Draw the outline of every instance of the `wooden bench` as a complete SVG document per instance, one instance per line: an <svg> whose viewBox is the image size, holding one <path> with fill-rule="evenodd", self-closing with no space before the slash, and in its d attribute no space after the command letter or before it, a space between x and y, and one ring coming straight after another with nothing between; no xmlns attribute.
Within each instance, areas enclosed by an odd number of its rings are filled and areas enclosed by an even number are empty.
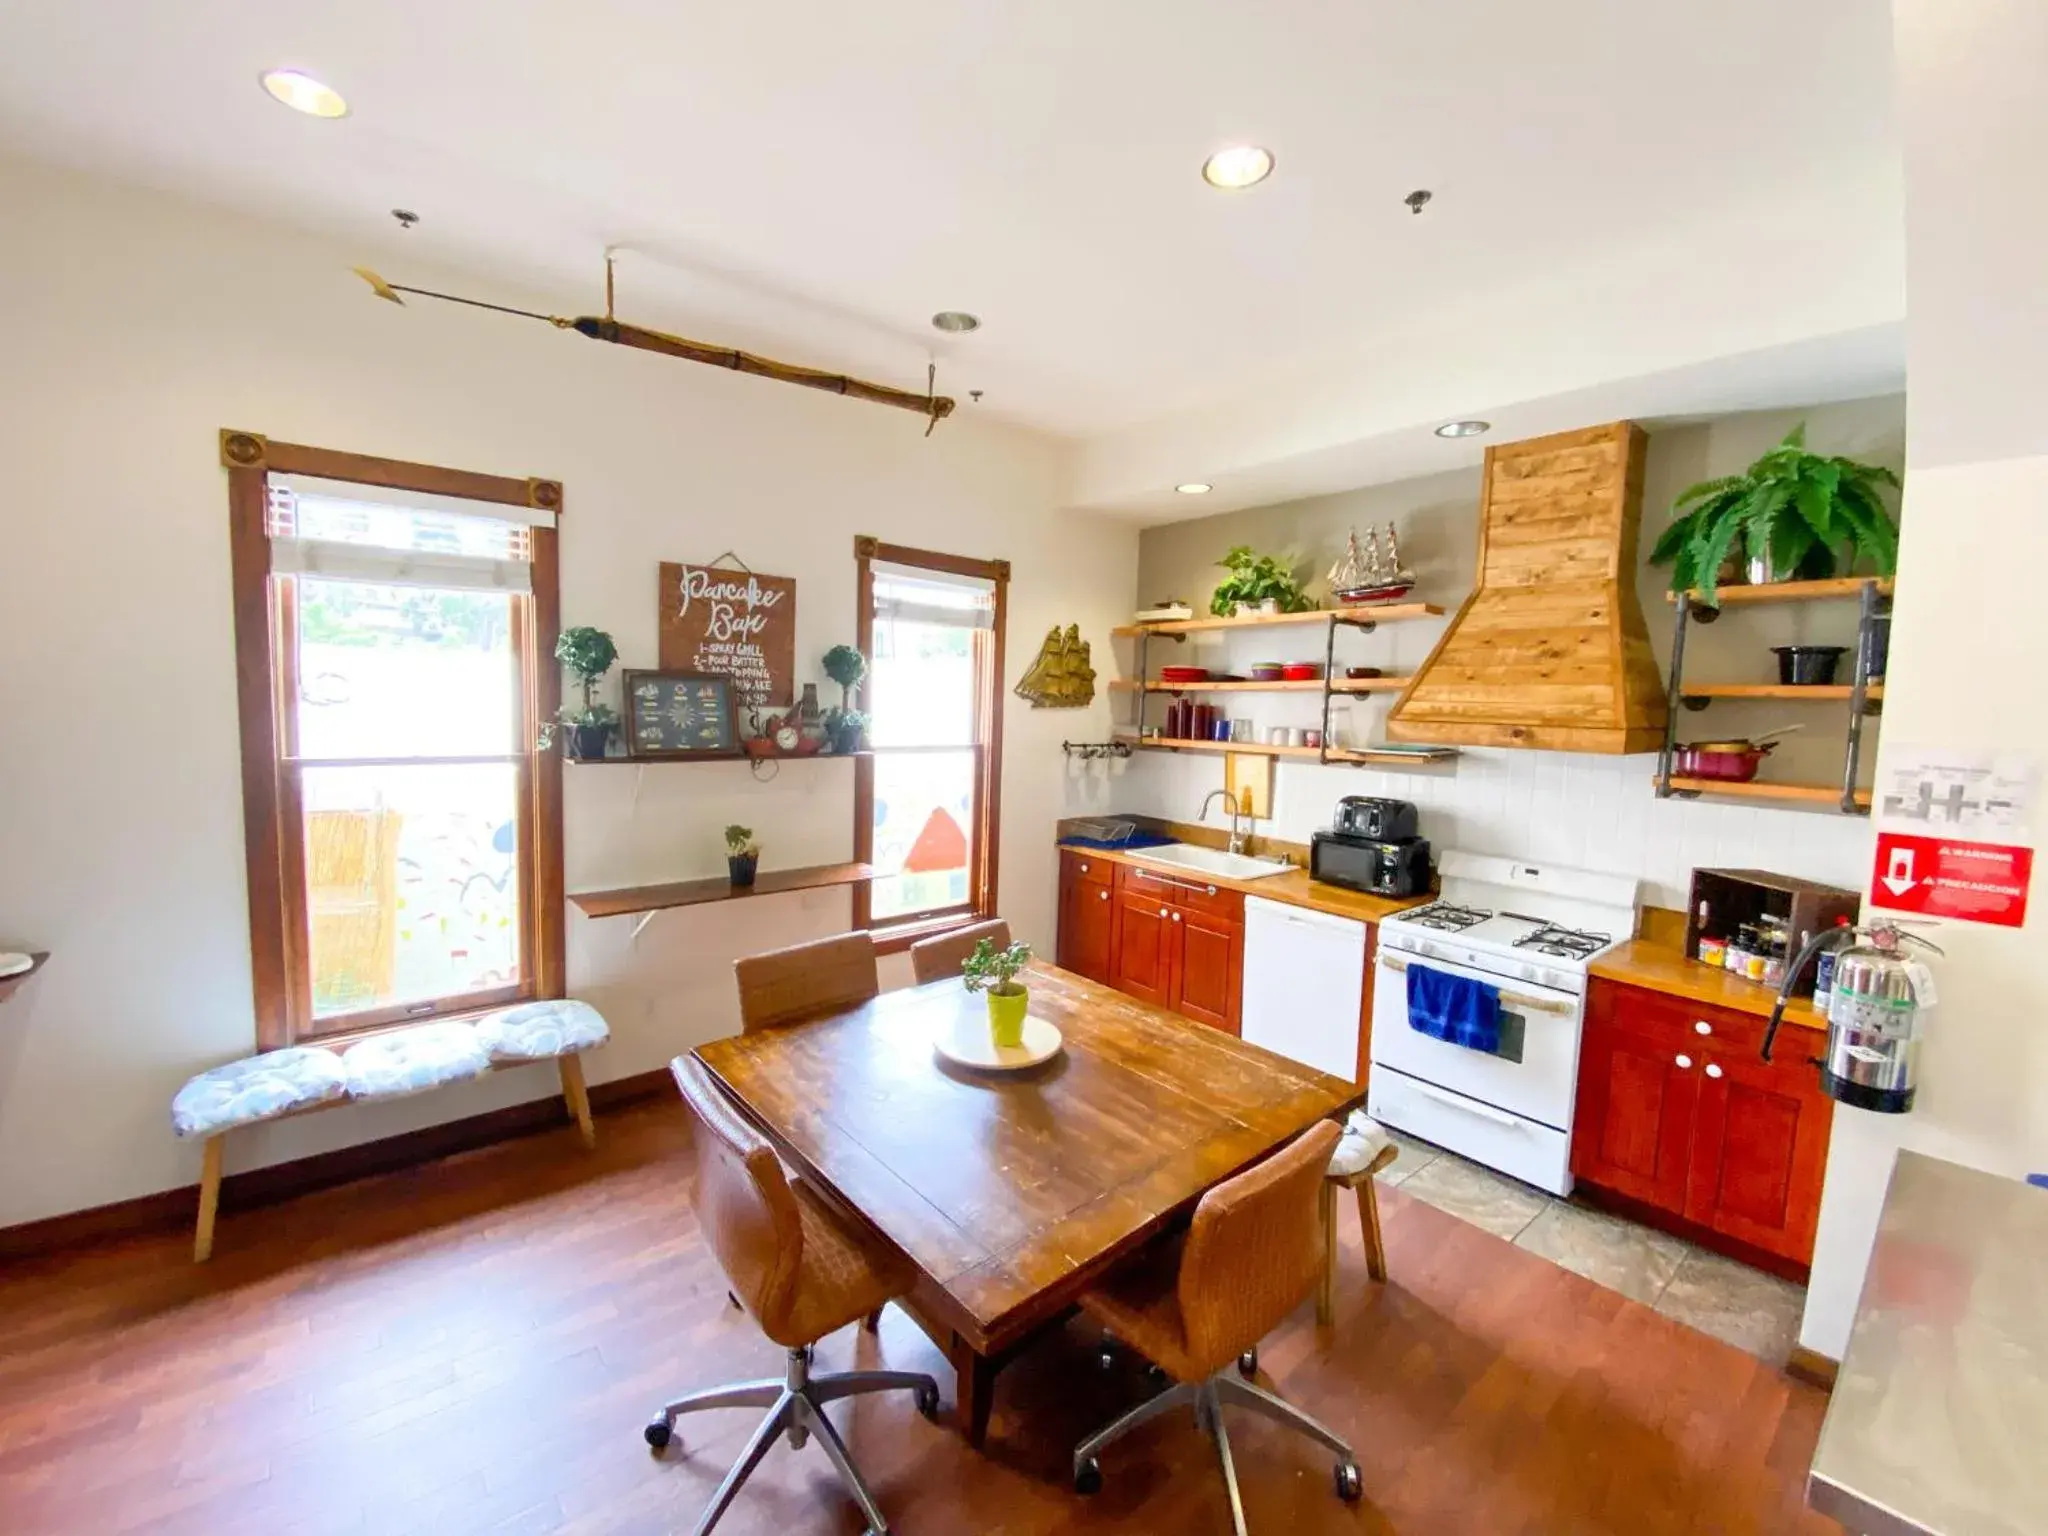
<svg viewBox="0 0 2048 1536"><path fill-rule="evenodd" d="M211 1256L227 1134L235 1129L348 1104L393 1099L478 1079L502 1067L556 1061L565 1100L587 1148L595 1146L595 1135L580 1053L606 1043L609 1027L593 1007L570 999L523 1004L466 1021L435 1022L388 1031L338 1050L319 1046L290 1047L223 1064L194 1076L177 1094L171 1107L174 1134L205 1139L193 1261L204 1262Z"/></svg>

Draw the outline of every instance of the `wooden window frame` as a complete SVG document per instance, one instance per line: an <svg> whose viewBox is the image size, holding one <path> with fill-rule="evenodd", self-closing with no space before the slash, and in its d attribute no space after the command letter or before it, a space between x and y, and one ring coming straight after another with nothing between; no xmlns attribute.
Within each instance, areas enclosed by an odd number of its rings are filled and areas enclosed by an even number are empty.
<svg viewBox="0 0 2048 1536"><path fill-rule="evenodd" d="M879 562L986 580L993 584L992 628L977 633L976 750L968 901L958 907L906 914L877 923L873 915L871 883L863 882L853 889L853 928L871 932L879 951L890 954L932 934L995 916L998 893L1000 802L1009 561L978 559L886 543L861 534L854 539L857 585L856 646L864 657L873 658L874 562ZM854 767L854 855L857 862L873 862L874 755L861 755ZM858 690L859 708L868 707L870 679L864 676Z"/></svg>
<svg viewBox="0 0 2048 1536"><path fill-rule="evenodd" d="M521 670L519 775L521 979L515 986L440 1000L427 1016L392 1009L352 1016L346 1028L317 1030L312 1018L303 844L295 775L285 771L294 714L288 706L294 690L278 663L293 654L280 633L280 606L273 598L268 512L271 473L305 476L561 513L564 507L560 482L490 475L269 440L260 434L226 429L220 433L220 459L227 473L252 972L258 1050L267 1051L313 1040L330 1046L434 1018L444 1019L515 1001L562 997L566 986L561 757L538 748L539 727L558 711L561 682L553 657L560 625L558 529L531 526L531 601L514 605L513 642Z"/></svg>

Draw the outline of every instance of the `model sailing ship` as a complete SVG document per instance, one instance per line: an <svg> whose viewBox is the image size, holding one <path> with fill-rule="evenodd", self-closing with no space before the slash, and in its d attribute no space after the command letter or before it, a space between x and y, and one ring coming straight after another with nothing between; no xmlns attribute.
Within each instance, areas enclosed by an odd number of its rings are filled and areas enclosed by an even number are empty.
<svg viewBox="0 0 2048 1536"><path fill-rule="evenodd" d="M1093 701L1095 674L1088 643L1080 639L1077 625L1068 625L1063 633L1057 625L1050 630L1038 655L1013 691L1037 707L1081 707Z"/></svg>
<svg viewBox="0 0 2048 1536"><path fill-rule="evenodd" d="M1345 607L1390 602L1405 596L1415 587L1415 574L1402 566L1393 522L1386 526L1385 546L1383 551L1375 528L1369 523L1363 551L1355 529L1349 533L1346 549L1327 575L1333 605Z"/></svg>

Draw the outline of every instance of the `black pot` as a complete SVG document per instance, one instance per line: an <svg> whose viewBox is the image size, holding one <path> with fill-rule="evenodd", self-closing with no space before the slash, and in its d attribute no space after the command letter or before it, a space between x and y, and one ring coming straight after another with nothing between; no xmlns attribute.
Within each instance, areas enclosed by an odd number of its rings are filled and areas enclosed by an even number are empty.
<svg viewBox="0 0 2048 1536"><path fill-rule="evenodd" d="M1880 680L1885 676L1888 654L1892 616L1889 612L1873 616L1865 642L1866 652L1866 676L1872 680Z"/></svg>
<svg viewBox="0 0 2048 1536"><path fill-rule="evenodd" d="M571 755L580 760L591 760L602 759L605 755L610 732L610 725L600 724L574 726L571 735Z"/></svg>
<svg viewBox="0 0 2048 1536"><path fill-rule="evenodd" d="M729 881L735 887L750 887L755 883L758 861L758 852L728 855Z"/></svg>
<svg viewBox="0 0 2048 1536"><path fill-rule="evenodd" d="M1846 646L1773 646L1778 662L1780 684L1788 686L1826 686L1833 683L1840 660L1849 651Z"/></svg>

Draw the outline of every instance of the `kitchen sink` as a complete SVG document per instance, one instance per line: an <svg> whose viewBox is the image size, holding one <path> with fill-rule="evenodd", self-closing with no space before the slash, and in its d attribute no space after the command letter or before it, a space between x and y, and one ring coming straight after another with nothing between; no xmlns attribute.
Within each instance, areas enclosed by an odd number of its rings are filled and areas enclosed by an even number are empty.
<svg viewBox="0 0 2048 1536"><path fill-rule="evenodd" d="M1175 843L1134 852L1131 856L1139 861L1212 876L1249 881L1288 873L1295 867L1284 861L1262 859L1184 843Z"/></svg>

